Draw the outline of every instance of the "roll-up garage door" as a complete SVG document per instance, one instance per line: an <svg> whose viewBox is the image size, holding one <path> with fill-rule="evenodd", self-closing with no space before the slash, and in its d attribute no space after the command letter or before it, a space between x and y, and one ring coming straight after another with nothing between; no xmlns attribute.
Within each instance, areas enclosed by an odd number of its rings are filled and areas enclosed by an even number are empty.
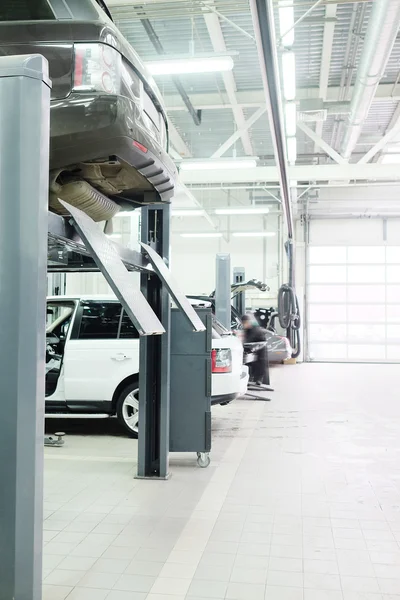
<svg viewBox="0 0 400 600"><path fill-rule="evenodd" d="M328 221L312 221L310 225L310 240L307 269L308 352L310 360L329 361L341 361L400 362L400 235L393 236L392 243L385 242L387 223L365 224L365 230L376 230L377 236L362 235L364 223L357 223L355 229L353 224L345 222L335 225ZM400 225L397 220L395 224L400 234ZM350 234L352 224L356 235ZM354 237L354 243L349 243L349 239ZM349 234L343 233L347 226Z"/></svg>

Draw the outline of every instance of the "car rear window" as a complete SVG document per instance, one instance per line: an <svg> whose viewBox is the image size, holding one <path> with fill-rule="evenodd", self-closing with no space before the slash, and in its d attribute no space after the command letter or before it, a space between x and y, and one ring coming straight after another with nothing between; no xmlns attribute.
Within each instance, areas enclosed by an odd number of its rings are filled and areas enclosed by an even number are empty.
<svg viewBox="0 0 400 600"><path fill-rule="evenodd" d="M22 21L41 20L56 19L47 1L48 0L1 0L0 5L0 21Z"/></svg>

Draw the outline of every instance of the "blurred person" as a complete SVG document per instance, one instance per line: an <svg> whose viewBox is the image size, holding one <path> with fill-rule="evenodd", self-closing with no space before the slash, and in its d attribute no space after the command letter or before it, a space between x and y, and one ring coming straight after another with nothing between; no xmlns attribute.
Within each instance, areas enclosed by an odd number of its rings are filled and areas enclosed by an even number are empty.
<svg viewBox="0 0 400 600"><path fill-rule="evenodd" d="M256 361L250 364L251 377L257 385L269 384L268 363L268 357L266 343L266 330L259 326L257 321L254 316L248 314L244 314L241 319L244 333L243 342L245 344L252 344L261 343L260 347L254 350L253 352L256 356Z"/></svg>

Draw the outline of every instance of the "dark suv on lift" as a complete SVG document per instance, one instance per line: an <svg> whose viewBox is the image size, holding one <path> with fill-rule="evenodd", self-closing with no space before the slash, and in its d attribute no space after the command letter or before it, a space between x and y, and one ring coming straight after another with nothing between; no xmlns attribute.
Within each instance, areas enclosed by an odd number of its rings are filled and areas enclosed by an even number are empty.
<svg viewBox="0 0 400 600"><path fill-rule="evenodd" d="M63 214L60 198L82 209L96 221L107 221L122 207L126 210L138 203L169 200L173 195L176 173L175 167L168 155L168 138L167 119L160 94L156 85L138 56L114 24L103 0L0 0L0 56L39 53L47 58L52 82L51 105L50 194L49 202L51 210Z"/></svg>

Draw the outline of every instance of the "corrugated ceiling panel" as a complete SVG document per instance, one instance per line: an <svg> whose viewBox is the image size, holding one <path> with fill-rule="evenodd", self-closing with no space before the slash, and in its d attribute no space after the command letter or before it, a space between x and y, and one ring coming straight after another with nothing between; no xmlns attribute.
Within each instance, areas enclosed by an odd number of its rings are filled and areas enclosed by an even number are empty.
<svg viewBox="0 0 400 600"><path fill-rule="evenodd" d="M183 111L170 113L170 117L175 126L192 152L194 157L203 158L209 158L220 146L227 139L236 131L236 127L231 109L219 109L215 110L206 110L202 112L202 122L200 126L196 126L188 113ZM227 152L224 156L232 156L235 149L238 156L243 156L244 152L240 138Z"/></svg>

